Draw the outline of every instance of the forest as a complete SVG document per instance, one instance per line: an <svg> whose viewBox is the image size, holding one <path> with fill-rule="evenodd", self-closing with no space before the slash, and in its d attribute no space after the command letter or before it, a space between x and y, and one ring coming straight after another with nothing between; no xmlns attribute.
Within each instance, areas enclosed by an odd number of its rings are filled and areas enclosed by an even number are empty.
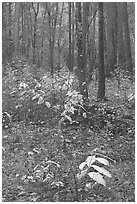
<svg viewBox="0 0 137 204"><path fill-rule="evenodd" d="M135 202L135 2L2 2L2 202Z"/></svg>

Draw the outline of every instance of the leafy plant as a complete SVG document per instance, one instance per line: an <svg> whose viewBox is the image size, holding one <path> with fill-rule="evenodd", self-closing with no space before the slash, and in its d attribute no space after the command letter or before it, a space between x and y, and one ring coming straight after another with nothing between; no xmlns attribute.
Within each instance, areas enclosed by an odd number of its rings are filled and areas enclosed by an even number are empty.
<svg viewBox="0 0 137 204"><path fill-rule="evenodd" d="M66 120L66 119L71 123L73 123L73 119L72 119L71 115L74 115L77 110L79 115L80 111L80 110L83 104L83 101L82 96L79 92L75 90L70 90L72 91L68 91L66 95L67 95L66 102L65 100L64 106L64 110L61 115L62 116L61 121L62 122Z"/></svg>
<svg viewBox="0 0 137 204"><path fill-rule="evenodd" d="M22 59L17 59L10 62L12 63L7 63L4 68L3 79L3 111L7 112L12 116L12 120L17 121L22 121L38 123L38 121L43 124L45 120L50 120L59 114L63 106L64 102L66 98L66 94L70 89L74 89L74 87L77 87L77 81L75 75L71 73L65 68L64 68L57 72L53 76L48 72L44 73L37 79L35 79L34 74L34 65L29 65Z"/></svg>
<svg viewBox="0 0 137 204"><path fill-rule="evenodd" d="M49 183L49 182L53 183L50 181L53 181L54 177L54 172L52 172L50 171L50 167L54 165L58 168L60 168L60 165L57 163L53 161L49 160L47 161L43 162L39 164L34 167L32 175L26 176L28 175L24 175L22 178L22 180L24 180L26 182L30 181L33 182L40 182L45 183L45 182Z"/></svg>
<svg viewBox="0 0 137 204"><path fill-rule="evenodd" d="M106 182L104 178L104 176L106 176L110 178L112 177L109 171L107 170L103 167L102 167L98 165L102 164L106 166L109 166L109 163L107 159L103 158L103 154L101 157L99 157L95 154L93 155L91 155L87 157L86 161L82 162L79 166L79 168L81 171L77 176L78 180L80 180L84 178L88 175L91 179L104 186L106 186ZM90 184L89 186L91 186ZM87 185L86 186L87 188Z"/></svg>

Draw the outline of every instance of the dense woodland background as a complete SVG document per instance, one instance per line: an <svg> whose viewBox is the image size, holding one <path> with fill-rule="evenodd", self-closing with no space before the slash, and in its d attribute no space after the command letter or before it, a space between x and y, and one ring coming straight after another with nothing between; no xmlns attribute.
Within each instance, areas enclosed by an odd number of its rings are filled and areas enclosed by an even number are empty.
<svg viewBox="0 0 137 204"><path fill-rule="evenodd" d="M15 2L2 2L2 94L3 150L3 201L46 201L78 201L111 202L134 201L134 137L135 129L134 125L135 93L135 2ZM109 166L107 172L101 165Z"/></svg>

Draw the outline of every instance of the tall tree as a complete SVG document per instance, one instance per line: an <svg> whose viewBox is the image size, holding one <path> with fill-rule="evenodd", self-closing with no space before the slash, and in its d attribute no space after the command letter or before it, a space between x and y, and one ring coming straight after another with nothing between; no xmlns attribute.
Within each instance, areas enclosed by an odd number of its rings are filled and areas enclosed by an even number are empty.
<svg viewBox="0 0 137 204"><path fill-rule="evenodd" d="M56 27L57 23L58 11L58 2L54 3L46 3L46 6L48 14L48 19L49 35L49 40L50 56L50 61L51 75L55 74L54 73L54 49L55 41Z"/></svg>
<svg viewBox="0 0 137 204"><path fill-rule="evenodd" d="M60 14L59 23L58 38L58 44L57 42L58 46L58 60L57 69L60 70L61 58L62 46L61 46L62 32L62 24L63 16L64 6L64 2L62 2L62 6Z"/></svg>
<svg viewBox="0 0 137 204"><path fill-rule="evenodd" d="M73 71L74 61L74 34L75 36L74 31L74 2L71 3L71 2L68 3L69 17L69 55L68 66L70 71Z"/></svg>
<svg viewBox="0 0 137 204"><path fill-rule="evenodd" d="M68 66L69 64L69 70L72 71L71 61L72 55L71 51L72 53L71 46L72 45L71 38L71 2L68 3L69 11L69 61Z"/></svg>
<svg viewBox="0 0 137 204"><path fill-rule="evenodd" d="M97 96L98 100L101 100L105 98L105 78L104 63L104 21L103 6L103 2L99 2L101 3L98 3L99 20L99 66L98 70L99 74L98 89L98 94Z"/></svg>
<svg viewBox="0 0 137 204"><path fill-rule="evenodd" d="M45 24L46 14L46 10L44 10L44 13L42 15L42 30L41 43L41 47L40 60L39 64L43 65L41 64L43 64L44 56L44 45L45 31Z"/></svg>
<svg viewBox="0 0 137 204"><path fill-rule="evenodd" d="M36 62L36 54L37 40L37 33L36 35L37 29L37 20L39 12L39 3L32 3L32 6L34 14L34 27L33 31L34 29L33 34L32 44L33 46L33 64L37 63Z"/></svg>
<svg viewBox="0 0 137 204"><path fill-rule="evenodd" d="M6 60L7 54L6 44L8 44L6 37L7 37L6 34L7 34L6 31L6 16L7 18L6 13L6 3L4 2L2 2L2 51L3 49L2 56L2 62L4 62Z"/></svg>
<svg viewBox="0 0 137 204"><path fill-rule="evenodd" d="M97 8L97 4L95 3L91 3L93 4L89 6L90 11L88 12L92 14L91 15L89 19L87 35L87 63L88 67L87 72L88 79L88 83L92 80L92 76L93 72L96 68L96 46L95 42L96 40L95 38L96 34L95 36L96 28L96 18Z"/></svg>
<svg viewBox="0 0 137 204"><path fill-rule="evenodd" d="M122 66L124 65L126 60L125 55L124 44L124 40L123 36L124 32L124 28L123 21L124 23L123 7L123 2L118 2L117 5L117 64L118 66Z"/></svg>
<svg viewBox="0 0 137 204"><path fill-rule="evenodd" d="M15 5L15 15L14 30L14 59L16 56L17 58L19 54L18 50L19 46L19 35L20 23L19 25L20 21L20 13L21 3L20 2L16 2Z"/></svg>
<svg viewBox="0 0 137 204"><path fill-rule="evenodd" d="M87 63L87 38L88 24L88 18L89 6L89 2L84 2L83 5L83 14L82 29L82 36L83 50L83 66L86 71Z"/></svg>
<svg viewBox="0 0 137 204"><path fill-rule="evenodd" d="M74 64L74 55L75 41L75 29L74 31L75 27L74 28L75 20L75 13L74 2L72 2L72 51L71 64L72 68L70 69L73 70Z"/></svg>
<svg viewBox="0 0 137 204"><path fill-rule="evenodd" d="M117 42L117 17L116 2L107 2L105 3L106 15L106 29L105 27L106 34L106 38L107 60L106 75L109 76L111 71L114 71L115 67L116 69L117 55L117 48L116 50Z"/></svg>
<svg viewBox="0 0 137 204"><path fill-rule="evenodd" d="M86 70L84 59L85 59L84 53L85 54L84 48L85 50L85 45L83 43L83 37L85 34L85 30L83 33L82 18L82 8L81 3L77 2L79 3L76 3L76 28L77 44L78 54L77 58L78 70L78 75L80 91L83 96L84 101L86 101L88 98L88 92L86 80L86 74L85 70ZM85 41L84 42L85 44Z"/></svg>
<svg viewBox="0 0 137 204"><path fill-rule="evenodd" d="M127 4L128 3L124 2L122 3L123 7L124 19L123 17L124 21L124 35L125 43L124 41L125 47L125 52L127 64L127 70L132 74L133 74L132 63L131 49L130 42L130 37L129 28L128 17Z"/></svg>

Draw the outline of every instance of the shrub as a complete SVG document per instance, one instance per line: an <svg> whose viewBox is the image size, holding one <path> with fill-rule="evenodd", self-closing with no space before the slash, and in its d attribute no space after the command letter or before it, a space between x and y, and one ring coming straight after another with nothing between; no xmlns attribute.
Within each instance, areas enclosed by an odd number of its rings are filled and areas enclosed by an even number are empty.
<svg viewBox="0 0 137 204"><path fill-rule="evenodd" d="M53 78L49 72L43 75L40 79L35 79L34 74L34 67L27 64L24 60L16 59L10 63L3 65L4 72L3 81L3 112L5 111L12 116L13 121L19 120L24 121L42 122L42 123L48 119L48 121L55 117L61 109L65 100L67 91L78 87L77 80L74 74L72 74L65 68L55 73Z"/></svg>

